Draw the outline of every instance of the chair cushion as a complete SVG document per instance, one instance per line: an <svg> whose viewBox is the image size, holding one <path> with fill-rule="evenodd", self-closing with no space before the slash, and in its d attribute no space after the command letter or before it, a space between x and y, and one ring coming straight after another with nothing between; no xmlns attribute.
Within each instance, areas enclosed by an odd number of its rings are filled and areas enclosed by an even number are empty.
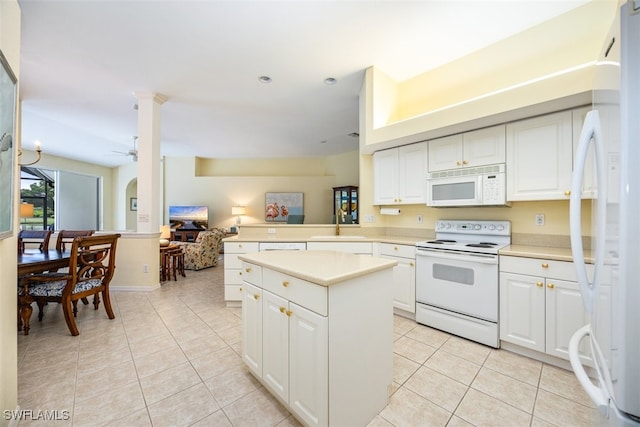
<svg viewBox="0 0 640 427"><path fill-rule="evenodd" d="M29 285L29 295L36 297L62 297L62 292L67 282L65 279L60 281L46 282L42 283L32 284ZM73 292L74 294L88 290L102 285L102 280L98 279L88 279L90 280L83 281L77 284Z"/></svg>

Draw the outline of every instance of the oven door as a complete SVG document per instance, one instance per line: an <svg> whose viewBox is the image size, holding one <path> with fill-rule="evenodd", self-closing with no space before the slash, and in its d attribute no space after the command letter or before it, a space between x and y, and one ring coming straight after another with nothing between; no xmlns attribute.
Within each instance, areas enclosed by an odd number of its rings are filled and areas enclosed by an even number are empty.
<svg viewBox="0 0 640 427"><path fill-rule="evenodd" d="M498 256L491 254L476 254L453 251L444 251L419 248L416 251L416 302L425 304L493 322L498 322Z"/></svg>

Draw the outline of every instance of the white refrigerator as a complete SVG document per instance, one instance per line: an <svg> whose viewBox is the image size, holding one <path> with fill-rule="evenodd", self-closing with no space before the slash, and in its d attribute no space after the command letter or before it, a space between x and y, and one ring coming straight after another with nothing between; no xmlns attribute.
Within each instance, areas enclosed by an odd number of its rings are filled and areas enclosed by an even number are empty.
<svg viewBox="0 0 640 427"><path fill-rule="evenodd" d="M571 339L569 352L572 367L578 379L600 411L599 425L640 426L640 0L630 0L622 5L598 63L593 100L593 109L586 117L574 163L574 172L570 206L572 250L585 309L589 315L590 323L577 331ZM582 217L580 192L585 172L590 167L595 167L597 180L597 195L591 207L592 243L594 274L588 278L584 264L581 228ZM588 343L594 365L585 370L578 355L582 341Z"/></svg>

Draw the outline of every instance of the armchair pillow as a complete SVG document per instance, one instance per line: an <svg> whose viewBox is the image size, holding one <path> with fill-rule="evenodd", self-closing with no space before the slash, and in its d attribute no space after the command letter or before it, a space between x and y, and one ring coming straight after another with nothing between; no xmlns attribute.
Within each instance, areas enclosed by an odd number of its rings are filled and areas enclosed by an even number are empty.
<svg viewBox="0 0 640 427"><path fill-rule="evenodd" d="M194 242L188 242L174 241L170 244L181 246L184 250L184 268L191 270L199 270L210 267L216 266L218 262L220 242L225 234L222 230L216 229L201 231L196 238Z"/></svg>

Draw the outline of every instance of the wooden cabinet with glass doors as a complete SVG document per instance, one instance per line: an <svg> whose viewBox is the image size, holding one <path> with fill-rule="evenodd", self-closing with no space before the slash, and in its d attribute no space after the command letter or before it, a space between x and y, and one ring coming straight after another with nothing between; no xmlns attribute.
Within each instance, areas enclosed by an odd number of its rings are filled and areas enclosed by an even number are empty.
<svg viewBox="0 0 640 427"><path fill-rule="evenodd" d="M340 223L348 223L359 224L358 206L358 186L342 186L333 188L333 217L334 223L336 218L335 215L338 214L340 219Z"/></svg>

